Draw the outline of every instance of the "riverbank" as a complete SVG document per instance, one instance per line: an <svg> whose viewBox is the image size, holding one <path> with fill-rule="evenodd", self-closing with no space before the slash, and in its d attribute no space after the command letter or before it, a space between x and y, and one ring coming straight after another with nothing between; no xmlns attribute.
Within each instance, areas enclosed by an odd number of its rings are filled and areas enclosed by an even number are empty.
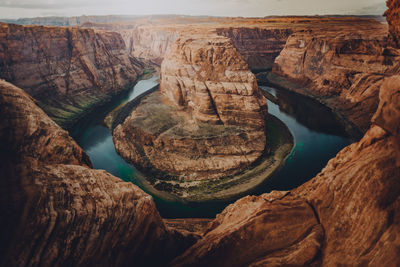
<svg viewBox="0 0 400 267"><path fill-rule="evenodd" d="M100 117L104 117L111 112L115 107L116 104L118 106L122 103L126 103L125 99L127 98L132 88L139 82L143 80L146 80L153 76L156 72L153 68L143 69L143 74L137 78L134 82L124 87L122 90L115 94L106 96L100 101L95 102L88 106L81 112L76 116L70 119L70 121L66 124L62 124L63 128L69 131L72 137L78 137L82 129L86 128L87 126Z"/></svg>
<svg viewBox="0 0 400 267"><path fill-rule="evenodd" d="M346 117L340 109L336 107L332 104L332 97L324 97L314 94L309 90L303 86L302 86L291 81L284 77L278 75L272 72L259 72L256 76L259 84L262 85L269 86L284 90L287 90L297 94L311 98L315 100L329 109L338 119L344 127L346 132L351 138L355 140L359 140L362 136L362 130L353 123L348 119ZM273 102L275 100L264 94L267 98Z"/></svg>
<svg viewBox="0 0 400 267"><path fill-rule="evenodd" d="M267 139L266 137L268 151L264 151L264 154L254 163L245 170L232 176L223 177L218 179L194 180L182 180L161 174L157 174L143 170L144 175L136 177L144 189L152 194L162 199L193 203L199 203L213 201L225 201L232 200L244 195L264 182L280 168L292 151L294 144L294 139L286 125L273 115L268 115L266 120L267 130Z"/></svg>

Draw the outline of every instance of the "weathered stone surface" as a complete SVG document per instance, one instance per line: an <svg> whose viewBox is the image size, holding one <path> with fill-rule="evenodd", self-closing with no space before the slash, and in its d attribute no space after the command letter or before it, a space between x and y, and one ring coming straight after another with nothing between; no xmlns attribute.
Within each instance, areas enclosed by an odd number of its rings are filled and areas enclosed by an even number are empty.
<svg viewBox="0 0 400 267"><path fill-rule="evenodd" d="M217 28L216 31L219 35L229 37L251 69L271 69L273 66L275 58L278 56L285 45L288 37L292 34L294 29L287 24L287 27L266 29L255 27L241 27Z"/></svg>
<svg viewBox="0 0 400 267"><path fill-rule="evenodd" d="M400 1L396 0L387 0L386 3L388 9L384 14L389 25L389 40L391 45L395 47L400 48L400 15L399 17L400 9Z"/></svg>
<svg viewBox="0 0 400 267"><path fill-rule="evenodd" d="M191 110L193 119L200 122L229 125L245 126L262 130L265 126L265 115L267 111L267 107L265 99L258 88L256 78L248 69L247 65L228 38L216 36L193 36L178 39L170 49L161 66L162 77L160 86L161 92L172 100L175 104Z"/></svg>
<svg viewBox="0 0 400 267"><path fill-rule="evenodd" d="M343 29L333 29L329 31L322 31L315 30L296 33L290 36L283 50L276 59L274 67L274 72L303 85L308 90L298 90L298 92L309 95L320 100L348 119L364 133L369 127L371 118L377 108L379 88L384 77L397 72L399 57L399 51L386 49L386 28L377 23L372 23L369 28L355 26Z"/></svg>
<svg viewBox="0 0 400 267"><path fill-rule="evenodd" d="M114 129L113 136L117 151L126 159L144 168L154 168L172 175L187 179L203 179L215 178L233 174L248 166L260 157L265 148L266 141L265 130L266 101L257 86L255 76L248 70L247 66L228 38L213 35L206 38L201 36L181 37L170 49L161 66L161 93L156 93L146 98L142 102L123 123Z"/></svg>
<svg viewBox="0 0 400 267"><path fill-rule="evenodd" d="M4 81L0 81L0 111L2 115L2 122L0 126L0 155L2 162L0 170L0 211L2 215L0 221L0 234L2 238L0 245L0 266L63 266L68 265L103 266L140 265L165 263L195 241L195 236L187 233L183 235L166 227L156 209L152 198L133 184L124 182L104 171L90 169L91 163L85 152L54 122L38 107L34 104L33 99L20 89Z"/></svg>
<svg viewBox="0 0 400 267"><path fill-rule="evenodd" d="M398 125L400 113L399 105L400 89L399 76L385 78L380 89L380 103L371 127L360 141L345 148L313 179L291 192L275 192L257 197L246 197L227 207L212 223L202 239L173 261L174 266L202 265L235 266L251 265L256 266L339 266L347 265L398 266L400 262L398 255L400 244L400 161L396 162L400 155L398 147L400 132Z"/></svg>
<svg viewBox="0 0 400 267"><path fill-rule="evenodd" d="M57 27L23 26L9 24L0 24L0 77L22 88L37 100L39 104L51 118L64 127L69 127L85 112L121 92L134 82L143 69L142 63L128 55L123 39L117 32L111 32L95 31L91 29L80 29L71 27L65 28Z"/></svg>

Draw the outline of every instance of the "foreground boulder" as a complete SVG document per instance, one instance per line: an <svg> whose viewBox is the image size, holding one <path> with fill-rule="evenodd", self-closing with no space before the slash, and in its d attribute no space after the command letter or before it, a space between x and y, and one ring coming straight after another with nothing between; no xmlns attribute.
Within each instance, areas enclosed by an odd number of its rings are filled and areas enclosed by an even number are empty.
<svg viewBox="0 0 400 267"><path fill-rule="evenodd" d="M126 183L104 171L91 169L91 162L85 152L69 137L67 132L63 130L44 113L24 91L4 81L0 81L0 112L2 116L2 122L0 126L0 154L2 162L0 170L0 186L1 190L0 209L0 233L2 240L0 247L0 266L92 266L149 265L165 262L182 251L186 246L194 242L194 237L169 230L164 224L151 197L131 183Z"/></svg>

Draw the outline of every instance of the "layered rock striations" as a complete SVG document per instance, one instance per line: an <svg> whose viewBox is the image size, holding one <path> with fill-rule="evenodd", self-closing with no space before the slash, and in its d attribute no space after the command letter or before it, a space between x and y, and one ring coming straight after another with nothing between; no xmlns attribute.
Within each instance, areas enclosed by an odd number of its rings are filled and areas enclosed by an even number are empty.
<svg viewBox="0 0 400 267"><path fill-rule="evenodd" d="M227 207L209 226L202 239L173 261L172 266L203 266L207 265L230 266L327 266L354 265L399 266L398 250L400 243L400 183L400 165L399 132L400 109L399 105L400 89L399 76L385 78L380 88L378 109L373 117L371 127L360 141L345 148L314 178L305 184L290 192L274 192L256 197L243 198Z"/></svg>
<svg viewBox="0 0 400 267"><path fill-rule="evenodd" d="M400 48L400 18L399 14L400 10L400 2L396 0L387 0L386 3L388 7L388 9L384 14L389 25L389 30L390 32L389 37L390 45L394 47Z"/></svg>
<svg viewBox="0 0 400 267"><path fill-rule="evenodd" d="M385 77L398 72L399 55L397 50L386 48L386 28L379 23L371 23L369 28L355 26L345 29L334 29L322 32L314 30L296 33L290 36L283 50L276 59L273 72L289 79L301 85L306 89L296 91L318 99L346 118L360 130L364 133L369 127L371 118L377 108L379 89Z"/></svg>
<svg viewBox="0 0 400 267"><path fill-rule="evenodd" d="M0 81L0 109L2 116L2 122L0 126L0 154L2 162L0 169L1 198L0 203L0 233L2 240L0 247L0 266L107 266L146 265L159 264L178 254L187 246L195 241L195 237L189 234L183 235L176 231L169 230L164 224L151 197L131 183L126 183L104 171L91 169L91 163L85 152L53 121L35 104L33 99L20 89L4 81Z"/></svg>
<svg viewBox="0 0 400 267"><path fill-rule="evenodd" d="M265 123L267 108L265 99L257 87L255 76L247 69L247 65L243 60L228 38L213 35L205 37L197 36L182 37L177 40L162 63L160 92L145 98L142 102L123 123L115 128L113 134L116 150L126 159L145 168L154 168L175 176L192 179L204 179L215 178L233 174L247 167L261 156L266 145Z"/></svg>
<svg viewBox="0 0 400 267"><path fill-rule="evenodd" d="M21 26L10 24L0 24L0 77L22 88L38 101L39 105L45 110L48 115L63 127L70 128L83 114L94 107L111 99L111 97L120 93L135 81L142 72L143 65L127 53L125 44L120 34L115 32L105 32L88 29L30 26Z"/></svg>
<svg viewBox="0 0 400 267"><path fill-rule="evenodd" d="M232 41L245 61L247 62L250 68L255 70L262 69L272 69L276 57L278 56L285 45L288 37L293 33L293 29L289 26L286 28L265 29L256 27L241 27L217 28L216 31L219 35L229 37Z"/></svg>

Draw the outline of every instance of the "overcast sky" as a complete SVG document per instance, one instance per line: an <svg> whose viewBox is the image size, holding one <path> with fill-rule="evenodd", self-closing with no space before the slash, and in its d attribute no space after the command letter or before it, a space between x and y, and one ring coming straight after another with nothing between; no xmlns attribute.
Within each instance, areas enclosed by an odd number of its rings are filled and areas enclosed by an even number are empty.
<svg viewBox="0 0 400 267"><path fill-rule="evenodd" d="M0 18L12 18L46 16L108 15L113 14L139 15L154 14L175 14L198 15L229 16L256 16L261 17L271 15L302 15L345 14L372 14L379 15L383 13L385 9L385 0L0 0Z"/></svg>

